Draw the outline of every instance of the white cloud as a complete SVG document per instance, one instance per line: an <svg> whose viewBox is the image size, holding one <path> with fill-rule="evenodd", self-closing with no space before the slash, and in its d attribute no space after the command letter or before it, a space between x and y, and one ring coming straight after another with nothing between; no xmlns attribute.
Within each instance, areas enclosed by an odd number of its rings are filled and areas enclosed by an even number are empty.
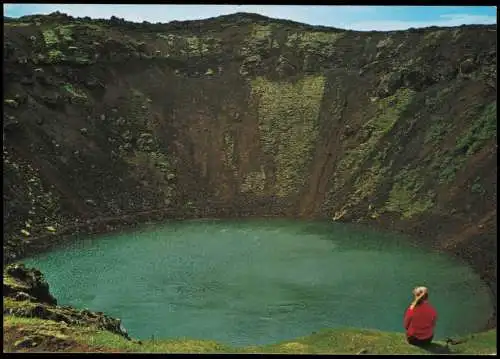
<svg viewBox="0 0 500 359"><path fill-rule="evenodd" d="M459 26L466 24L496 24L498 19L494 16L462 14L461 14L445 14L440 16L440 19L433 21L412 21L390 20L363 21L343 24L340 27L348 29L363 31L371 31L373 30L382 31L405 30L411 28L418 28L434 26L445 27Z"/></svg>

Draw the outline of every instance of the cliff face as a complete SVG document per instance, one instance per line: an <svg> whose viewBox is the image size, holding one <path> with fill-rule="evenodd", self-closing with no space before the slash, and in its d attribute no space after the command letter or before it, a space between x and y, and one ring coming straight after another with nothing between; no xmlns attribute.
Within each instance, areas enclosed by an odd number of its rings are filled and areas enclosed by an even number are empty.
<svg viewBox="0 0 500 359"><path fill-rule="evenodd" d="M60 14L27 17L4 21L4 248L7 255L19 254L26 243L42 241L45 234L58 233L77 224L153 211L169 215L209 216L272 215L333 218L337 220L364 222L428 239L429 245L456 253L470 262L496 290L496 193L497 165L496 126L496 26L469 26L386 32L358 32L311 26L243 13L200 21L159 24L133 24L118 19L106 20L74 19Z"/></svg>
<svg viewBox="0 0 500 359"><path fill-rule="evenodd" d="M67 306L58 306L57 301L49 291L49 286L41 272L33 268L27 268L23 265L14 264L4 268L3 275L3 312L4 316L10 316L42 319L60 323L67 327L67 325L79 327L83 331L82 326L89 326L116 334L130 340L129 335L121 324L121 320L110 317L100 312L91 312L85 309L77 310ZM68 344L65 339L69 339L68 335L52 333L44 331L34 337L30 336L15 343L17 347L35 347L45 341L52 341L52 344ZM11 340L7 340L7 344L13 344ZM6 341L4 336L4 347Z"/></svg>

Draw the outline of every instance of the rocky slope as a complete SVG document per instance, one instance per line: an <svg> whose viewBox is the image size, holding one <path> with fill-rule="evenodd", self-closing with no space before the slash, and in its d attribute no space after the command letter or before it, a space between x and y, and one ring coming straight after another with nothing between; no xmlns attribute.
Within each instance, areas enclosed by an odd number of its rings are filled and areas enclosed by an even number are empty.
<svg viewBox="0 0 500 359"><path fill-rule="evenodd" d="M64 323L65 326L88 327L94 327L99 330L104 330L121 336L129 340L130 338L118 319L112 318L100 312L97 313L86 310L77 310L73 308L65 306L57 306L57 301L50 292L48 284L45 280L41 272L33 268L27 268L21 264L15 264L5 267L3 273L3 294L4 298L3 309L3 315L13 315L17 317L36 318L49 320L60 323ZM25 341L19 342L19 346L37 346L33 343L44 341L44 338L25 338Z"/></svg>
<svg viewBox="0 0 500 359"><path fill-rule="evenodd" d="M45 246L59 234L83 231L109 230L125 222L139 222L154 217L275 215L355 221L406 233L435 248L453 253L470 263L489 284L496 297L496 193L497 165L496 126L496 26L469 26L384 32L359 32L305 25L248 14L237 14L206 20L163 24L131 23L115 18L108 20L76 19L58 13L47 15L4 20L4 257L8 261Z"/></svg>

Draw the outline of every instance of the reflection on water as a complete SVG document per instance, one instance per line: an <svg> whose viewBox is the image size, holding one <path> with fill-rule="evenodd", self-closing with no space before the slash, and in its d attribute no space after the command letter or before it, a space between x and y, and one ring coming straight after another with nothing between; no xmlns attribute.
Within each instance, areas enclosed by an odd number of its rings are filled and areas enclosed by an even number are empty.
<svg viewBox="0 0 500 359"><path fill-rule="evenodd" d="M45 274L59 303L103 312L121 318L130 335L140 338L161 337L186 337L211 339L235 345L266 344L309 334L320 329L347 326L373 328L384 330L401 331L402 315L411 298L411 290L416 284L430 287L431 301L440 313L436 337L463 334L479 329L487 319L491 305L487 289L470 269L446 257L410 246L405 238L387 235L339 224L268 219L239 221L196 221L174 222L158 227L143 228L139 231L78 240L57 251L41 255L26 262L41 269Z"/></svg>

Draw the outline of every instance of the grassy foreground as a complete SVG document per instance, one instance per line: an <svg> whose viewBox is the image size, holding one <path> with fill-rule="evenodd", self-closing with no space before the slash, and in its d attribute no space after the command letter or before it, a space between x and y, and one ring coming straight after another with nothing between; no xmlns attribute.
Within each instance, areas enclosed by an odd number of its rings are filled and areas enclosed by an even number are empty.
<svg viewBox="0 0 500 359"><path fill-rule="evenodd" d="M90 327L69 326L65 323L35 318L24 318L6 314L4 318L4 352L18 351L23 352L58 351L85 352L135 352L186 353L320 353L353 354L363 353L370 354L433 354L437 353L466 354L496 354L496 330L470 335L460 339L467 339L464 343L447 347L446 343L437 341L430 351L411 346L405 342L403 333L396 333L359 329L329 329L320 331L310 335L270 345L235 348L209 340L177 339L159 340L129 341L118 335ZM23 340L25 345L19 345ZM29 344L36 341L36 345Z"/></svg>

